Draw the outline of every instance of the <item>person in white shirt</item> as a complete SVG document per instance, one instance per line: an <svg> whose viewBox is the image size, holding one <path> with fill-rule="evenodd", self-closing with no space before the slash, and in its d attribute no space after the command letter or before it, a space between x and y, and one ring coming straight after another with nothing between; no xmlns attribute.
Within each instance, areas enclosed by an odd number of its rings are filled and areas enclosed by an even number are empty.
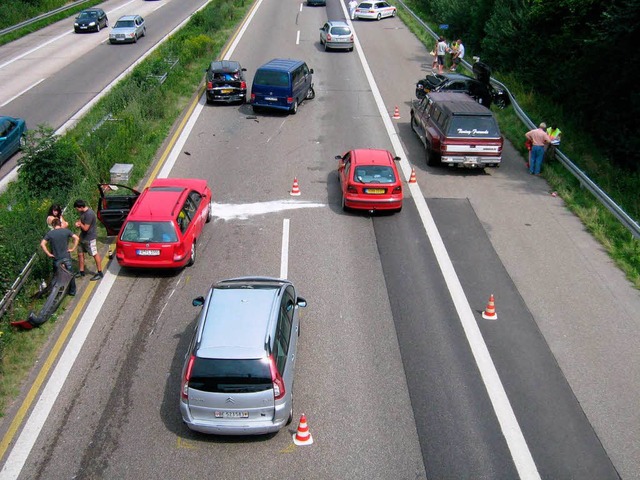
<svg viewBox="0 0 640 480"><path fill-rule="evenodd" d="M350 0L348 4L349 12L351 20L354 20L355 18L355 11L357 7L358 3L356 0Z"/></svg>
<svg viewBox="0 0 640 480"><path fill-rule="evenodd" d="M451 72L455 72L459 64L464 57L465 51L465 49L461 39L457 39L457 47L455 51L452 59L452 63L453 63L450 69Z"/></svg>

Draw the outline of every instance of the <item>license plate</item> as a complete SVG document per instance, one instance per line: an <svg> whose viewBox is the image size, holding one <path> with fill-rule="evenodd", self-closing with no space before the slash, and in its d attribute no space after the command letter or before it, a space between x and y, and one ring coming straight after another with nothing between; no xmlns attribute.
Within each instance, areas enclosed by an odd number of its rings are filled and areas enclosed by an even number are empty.
<svg viewBox="0 0 640 480"><path fill-rule="evenodd" d="M465 157L465 161L469 163L477 163L478 161L478 157Z"/></svg>
<svg viewBox="0 0 640 480"><path fill-rule="evenodd" d="M140 249L136 250L136 254L140 256L156 256L160 255L160 250L159 250Z"/></svg>
<svg viewBox="0 0 640 480"><path fill-rule="evenodd" d="M268 101L277 101L277 98L273 97L265 97L265 100Z"/></svg>
<svg viewBox="0 0 640 480"><path fill-rule="evenodd" d="M228 412L230 411L215 411L213 415L217 418L248 418L249 416L249 412L245 411L238 412L236 411Z"/></svg>
<svg viewBox="0 0 640 480"><path fill-rule="evenodd" d="M221 92L223 94L228 94L233 92L233 89L222 89Z"/></svg>
<svg viewBox="0 0 640 480"><path fill-rule="evenodd" d="M385 193L385 189L370 188L366 188L368 189L365 189L365 193L370 194L383 194Z"/></svg>

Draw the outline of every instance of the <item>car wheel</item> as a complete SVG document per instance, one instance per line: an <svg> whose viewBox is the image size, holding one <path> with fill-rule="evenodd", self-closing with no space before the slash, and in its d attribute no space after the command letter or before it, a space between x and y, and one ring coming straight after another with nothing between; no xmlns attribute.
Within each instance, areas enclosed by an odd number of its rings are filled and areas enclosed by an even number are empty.
<svg viewBox="0 0 640 480"><path fill-rule="evenodd" d="M147 27L143 28L142 33L142 35L140 36L145 37L146 35L146 28Z"/></svg>
<svg viewBox="0 0 640 480"><path fill-rule="evenodd" d="M392 15L392 17L395 17L397 12L396 10L393 10Z"/></svg>
<svg viewBox="0 0 640 480"><path fill-rule="evenodd" d="M426 162L428 166L438 166L439 164L439 160L436 154L435 154L430 146L427 146L425 150L426 154Z"/></svg>
<svg viewBox="0 0 640 480"><path fill-rule="evenodd" d="M507 105L507 103L503 97L497 97L494 102L494 105L499 109L504 109Z"/></svg>
<svg viewBox="0 0 640 480"><path fill-rule="evenodd" d="M208 223L210 222L212 218L211 203L209 203L207 213L206 219L206 223Z"/></svg>
<svg viewBox="0 0 640 480"><path fill-rule="evenodd" d="M378 21L381 20L382 17L380 13L377 15L377 19Z"/></svg>
<svg viewBox="0 0 640 480"><path fill-rule="evenodd" d="M306 99L311 100L315 98L315 91L313 87L311 85L308 90L306 95Z"/></svg>
<svg viewBox="0 0 640 480"><path fill-rule="evenodd" d="M108 19L105 19L105 28L109 27L109 23Z"/></svg>
<svg viewBox="0 0 640 480"><path fill-rule="evenodd" d="M342 196L341 207L344 212L349 212L350 210L348 206L346 204L344 193Z"/></svg>
<svg viewBox="0 0 640 480"><path fill-rule="evenodd" d="M287 426L291 424L293 420L293 386L292 384L291 402L291 406L289 415L288 419L286 423Z"/></svg>
<svg viewBox="0 0 640 480"><path fill-rule="evenodd" d="M192 266L195 262L197 254L196 243L195 239L191 247L191 249L189 261L188 260L187 266Z"/></svg>
<svg viewBox="0 0 640 480"><path fill-rule="evenodd" d="M400 213L402 211L402 207L399 208L394 210L393 213Z"/></svg>
<svg viewBox="0 0 640 480"><path fill-rule="evenodd" d="M26 145L26 137L23 133L23 135L21 135L19 142L19 149L22 150Z"/></svg>
<svg viewBox="0 0 640 480"><path fill-rule="evenodd" d="M252 109L254 113L260 113L261 111L261 107L254 105L252 105Z"/></svg>
<svg viewBox="0 0 640 480"><path fill-rule="evenodd" d="M138 37L137 32L135 35L134 33L134 38L133 43L137 43L138 39Z"/></svg>
<svg viewBox="0 0 640 480"><path fill-rule="evenodd" d="M416 126L415 117L412 111L411 114L411 120L410 122L411 128L417 135Z"/></svg>
<svg viewBox="0 0 640 480"><path fill-rule="evenodd" d="M327 51L328 51L329 48L326 41L324 44L324 50Z"/></svg>
<svg viewBox="0 0 640 480"><path fill-rule="evenodd" d="M100 28L100 24L99 21L96 25L96 32L99 32L101 27Z"/></svg>
<svg viewBox="0 0 640 480"><path fill-rule="evenodd" d="M292 114L296 114L298 109L298 103L297 99L295 99L293 104L290 110L291 115Z"/></svg>

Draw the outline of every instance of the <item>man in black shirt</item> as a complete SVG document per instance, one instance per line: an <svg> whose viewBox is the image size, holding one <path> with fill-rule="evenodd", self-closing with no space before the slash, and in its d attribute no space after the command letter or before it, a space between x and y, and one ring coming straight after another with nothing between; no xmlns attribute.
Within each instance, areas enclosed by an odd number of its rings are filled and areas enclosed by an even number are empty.
<svg viewBox="0 0 640 480"><path fill-rule="evenodd" d="M79 241L79 237L66 228L61 227L60 219L54 218L51 223L53 229L48 231L40 244L42 249L49 257L53 259L54 269L54 275L60 265L64 265L69 272L73 271L70 252L75 250ZM69 286L68 294L72 296L76 295L76 286L75 281L72 276ZM68 248L69 238L72 238L74 242L72 248Z"/></svg>
<svg viewBox="0 0 640 480"><path fill-rule="evenodd" d="M74 202L74 207L79 214L80 219L74 223L76 227L80 228L80 247L78 255L79 267L79 275L84 277L85 258L84 253L89 253L94 259L96 263L97 271L90 280L94 281L103 278L101 259L97 249L97 234L96 215L94 211L88 206L84 200L79 199Z"/></svg>

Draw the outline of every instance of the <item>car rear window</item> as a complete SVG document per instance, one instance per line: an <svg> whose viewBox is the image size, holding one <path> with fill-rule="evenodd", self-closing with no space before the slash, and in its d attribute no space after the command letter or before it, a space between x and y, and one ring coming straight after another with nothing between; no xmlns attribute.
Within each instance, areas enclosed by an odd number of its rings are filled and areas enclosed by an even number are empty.
<svg viewBox="0 0 640 480"><path fill-rule="evenodd" d="M350 29L347 27L333 27L331 30L331 34L336 35L350 35L351 33Z"/></svg>
<svg viewBox="0 0 640 480"><path fill-rule="evenodd" d="M500 132L496 122L493 116L487 115L481 116L454 116L451 120L447 135L451 136L492 137L500 137Z"/></svg>
<svg viewBox="0 0 640 480"><path fill-rule="evenodd" d="M357 8L368 9L372 7L372 4L370 3L360 3Z"/></svg>
<svg viewBox="0 0 640 480"><path fill-rule="evenodd" d="M261 359L212 359L196 357L189 381L189 387L200 391L224 393L251 393L267 390L273 387L270 368L268 361Z"/></svg>
<svg viewBox="0 0 640 480"><path fill-rule="evenodd" d="M374 165L370 166L359 166L354 169L354 180L363 183L375 183L386 184L395 183L396 179L395 174L392 168L387 166L379 166Z"/></svg>
<svg viewBox="0 0 640 480"><path fill-rule="evenodd" d="M167 221L163 222L133 221L129 221L125 226L120 237L122 241L148 243L177 242L178 239L173 222Z"/></svg>
<svg viewBox="0 0 640 480"><path fill-rule="evenodd" d="M264 85L284 87L288 87L288 76L287 72L276 71L268 70L258 70L255 75L253 83L257 85Z"/></svg>

